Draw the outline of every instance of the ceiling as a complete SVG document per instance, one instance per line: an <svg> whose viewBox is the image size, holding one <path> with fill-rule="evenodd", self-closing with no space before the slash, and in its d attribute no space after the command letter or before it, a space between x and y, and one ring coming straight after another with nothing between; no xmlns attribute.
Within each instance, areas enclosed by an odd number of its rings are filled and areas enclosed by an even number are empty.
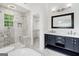
<svg viewBox="0 0 79 59"><path fill-rule="evenodd" d="M13 3L0 3L0 6L11 9L19 12L23 12L24 13L29 11L24 8ZM9 7L10 6L12 7Z"/></svg>

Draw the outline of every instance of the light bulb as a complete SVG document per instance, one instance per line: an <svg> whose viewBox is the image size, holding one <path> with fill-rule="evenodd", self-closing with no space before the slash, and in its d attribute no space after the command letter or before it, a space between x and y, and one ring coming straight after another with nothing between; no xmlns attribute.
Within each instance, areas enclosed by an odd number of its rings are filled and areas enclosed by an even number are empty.
<svg viewBox="0 0 79 59"><path fill-rule="evenodd" d="M73 5L70 3L65 6L70 7Z"/></svg>
<svg viewBox="0 0 79 59"><path fill-rule="evenodd" d="M14 5L8 5L9 8L15 9L17 7Z"/></svg>
<svg viewBox="0 0 79 59"><path fill-rule="evenodd" d="M56 7L51 9L53 10L51 11L56 11Z"/></svg>

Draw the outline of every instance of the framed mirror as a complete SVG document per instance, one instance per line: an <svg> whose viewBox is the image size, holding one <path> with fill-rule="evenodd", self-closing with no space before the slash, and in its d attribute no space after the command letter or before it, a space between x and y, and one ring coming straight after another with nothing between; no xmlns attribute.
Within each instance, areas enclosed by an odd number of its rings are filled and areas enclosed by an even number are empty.
<svg viewBox="0 0 79 59"><path fill-rule="evenodd" d="M53 16L51 18L51 27L54 28L74 28L74 13L67 13L69 14L65 14Z"/></svg>

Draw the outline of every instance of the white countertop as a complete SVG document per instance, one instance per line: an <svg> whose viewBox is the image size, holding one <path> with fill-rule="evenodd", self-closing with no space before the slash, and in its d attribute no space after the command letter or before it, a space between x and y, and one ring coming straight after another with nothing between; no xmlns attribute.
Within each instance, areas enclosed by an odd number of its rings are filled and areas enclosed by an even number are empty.
<svg viewBox="0 0 79 59"><path fill-rule="evenodd" d="M49 34L54 35L63 36L72 37L79 38L79 35L74 35L66 34L54 33L53 33L48 32L44 34Z"/></svg>

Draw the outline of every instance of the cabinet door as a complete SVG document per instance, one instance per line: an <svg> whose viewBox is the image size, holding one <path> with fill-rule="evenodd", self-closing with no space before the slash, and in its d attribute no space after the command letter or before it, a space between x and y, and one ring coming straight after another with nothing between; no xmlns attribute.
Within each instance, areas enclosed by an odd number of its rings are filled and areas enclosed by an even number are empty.
<svg viewBox="0 0 79 59"><path fill-rule="evenodd" d="M66 39L65 45L65 49L73 51L73 38L68 37L68 39L66 36L65 41Z"/></svg>
<svg viewBox="0 0 79 59"><path fill-rule="evenodd" d="M55 45L55 36L47 34L45 34L45 43L51 45Z"/></svg>
<svg viewBox="0 0 79 59"><path fill-rule="evenodd" d="M47 40L49 45L55 45L55 38L57 38L53 35L48 35L48 40Z"/></svg>
<svg viewBox="0 0 79 59"><path fill-rule="evenodd" d="M73 47L74 51L79 53L79 38L74 38L73 43Z"/></svg>

